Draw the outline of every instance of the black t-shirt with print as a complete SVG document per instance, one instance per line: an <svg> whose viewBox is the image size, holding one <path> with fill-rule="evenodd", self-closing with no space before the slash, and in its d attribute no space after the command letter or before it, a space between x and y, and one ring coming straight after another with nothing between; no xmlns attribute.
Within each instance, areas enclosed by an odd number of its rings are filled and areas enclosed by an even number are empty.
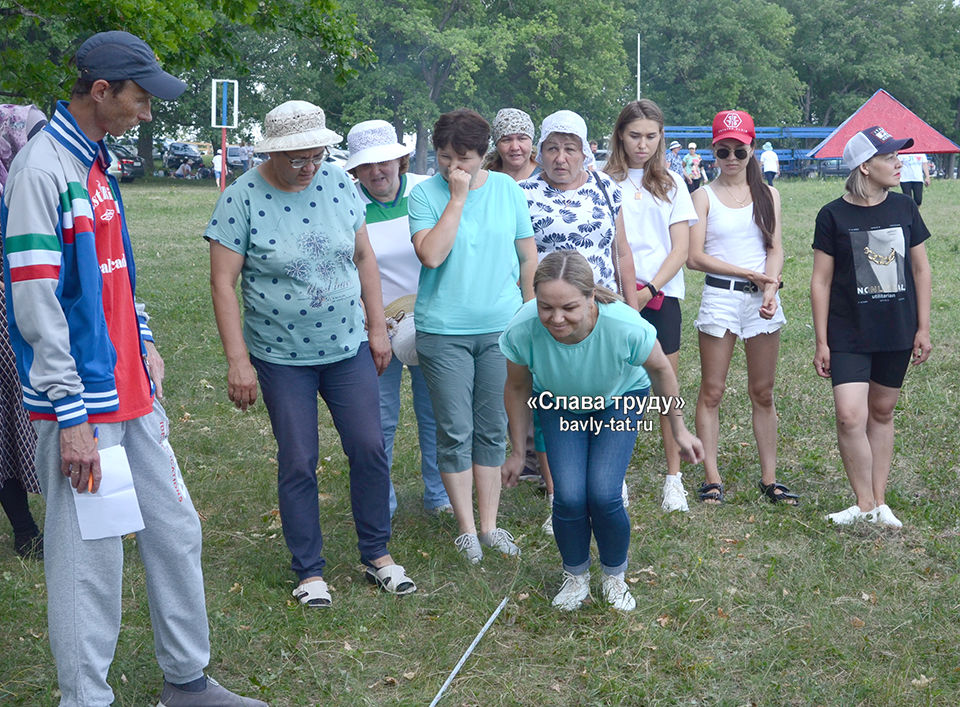
<svg viewBox="0 0 960 707"><path fill-rule="evenodd" d="M813 247L835 258L827 326L827 342L830 349L843 352L861 352L898 351L912 348L917 326L917 308L910 250L931 236L912 197L889 191L883 203L868 207L858 206L839 198L823 207L817 215Z"/></svg>

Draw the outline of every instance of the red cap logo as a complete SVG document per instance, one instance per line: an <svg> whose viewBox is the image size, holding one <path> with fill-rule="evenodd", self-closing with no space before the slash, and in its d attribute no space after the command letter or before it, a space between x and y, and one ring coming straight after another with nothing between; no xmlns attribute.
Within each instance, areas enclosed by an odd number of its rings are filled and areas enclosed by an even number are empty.
<svg viewBox="0 0 960 707"><path fill-rule="evenodd" d="M723 122L724 126L729 129L733 130L738 128L742 125L742 120L738 113L730 112L724 117Z"/></svg>

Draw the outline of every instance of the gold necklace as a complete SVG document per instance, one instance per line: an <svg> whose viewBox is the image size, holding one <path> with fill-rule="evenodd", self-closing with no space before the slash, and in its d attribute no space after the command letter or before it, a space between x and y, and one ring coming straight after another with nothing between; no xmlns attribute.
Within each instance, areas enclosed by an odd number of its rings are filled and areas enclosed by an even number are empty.
<svg viewBox="0 0 960 707"><path fill-rule="evenodd" d="M641 186L637 186L630 176L628 171L627 177L628 179L635 189L634 200L641 200L643 195L642 194Z"/></svg>
<svg viewBox="0 0 960 707"><path fill-rule="evenodd" d="M864 246L864 251L869 261L880 266L885 266L890 264L895 258L897 253L892 246L890 252L887 256L882 256L874 251L868 246Z"/></svg>
<svg viewBox="0 0 960 707"><path fill-rule="evenodd" d="M728 194L741 208L745 206L749 203L751 194L748 186L747 192L743 200L737 198L728 184L723 184L724 187Z"/></svg>

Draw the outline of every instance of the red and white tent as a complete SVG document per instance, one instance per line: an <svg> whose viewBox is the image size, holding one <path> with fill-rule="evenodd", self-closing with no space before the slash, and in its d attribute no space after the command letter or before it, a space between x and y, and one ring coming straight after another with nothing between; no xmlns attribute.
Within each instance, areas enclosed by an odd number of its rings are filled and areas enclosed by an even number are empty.
<svg viewBox="0 0 960 707"><path fill-rule="evenodd" d="M904 153L960 153L960 147L929 125L883 89L879 89L867 101L828 136L808 153L808 157L821 159L842 157L844 147L849 139L858 132L875 125L880 125L896 138L912 137L915 143L911 148L903 150Z"/></svg>

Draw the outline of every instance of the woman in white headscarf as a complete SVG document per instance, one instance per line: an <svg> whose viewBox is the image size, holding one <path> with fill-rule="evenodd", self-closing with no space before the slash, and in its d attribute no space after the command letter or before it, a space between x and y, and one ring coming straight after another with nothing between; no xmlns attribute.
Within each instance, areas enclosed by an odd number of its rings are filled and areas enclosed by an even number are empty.
<svg viewBox="0 0 960 707"><path fill-rule="evenodd" d="M526 195L532 221L539 259L556 250L573 249L581 253L591 265L596 283L622 294L626 303L636 309L638 303L635 285L635 270L620 211L621 190L609 176L587 170L595 161L589 146L585 121L573 111L561 110L550 115L542 123L537 159L543 170L540 174L519 183Z"/></svg>
<svg viewBox="0 0 960 707"><path fill-rule="evenodd" d="M622 295L627 304L637 310L638 300L635 284L635 268L630 247L625 234L623 216L620 212L622 190L608 175L588 169L595 162L587 137L587 128L584 119L573 111L562 110L549 115L542 123L536 159L543 169L539 174L519 183L525 193L533 227L539 261L553 251L575 250L585 257L591 267L596 283ZM553 486L547 465L541 464L541 472L545 480L548 499L552 504ZM538 433L534 444L539 456L545 449ZM552 533L552 514L543 525L545 532ZM624 481L623 498L627 501L626 485Z"/></svg>

